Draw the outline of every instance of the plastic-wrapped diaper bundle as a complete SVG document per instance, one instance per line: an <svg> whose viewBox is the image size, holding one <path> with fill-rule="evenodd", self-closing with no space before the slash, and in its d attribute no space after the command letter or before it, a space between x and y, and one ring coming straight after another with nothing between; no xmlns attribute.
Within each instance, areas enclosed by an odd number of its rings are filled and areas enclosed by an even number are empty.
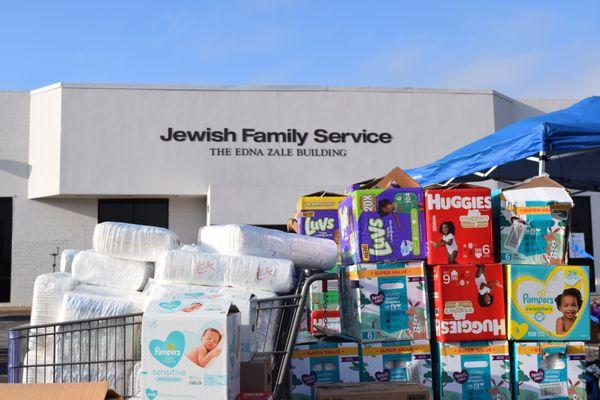
<svg viewBox="0 0 600 400"><path fill-rule="evenodd" d="M220 254L202 253L197 251L173 250L161 254L156 264L156 270L155 277L157 281L176 283L188 283L200 285L229 286L254 290L265 290L277 292L289 292L294 286L294 266L291 261L249 256L232 256Z"/></svg>
<svg viewBox="0 0 600 400"><path fill-rule="evenodd" d="M324 270L332 268L336 263L338 252L336 243L332 240L302 235L294 234L258 227L246 225L221 225L219 226L209 226L200 228L198 235L198 241L201 248L205 251L231 255L251 255L261 257L291 260L295 265L305 268Z"/></svg>
<svg viewBox="0 0 600 400"><path fill-rule="evenodd" d="M154 264L147 262L119 259L110 257L90 250L78 252L73 261L72 268L73 277L79 281L89 284L132 290L141 290L152 275L154 271Z"/></svg>
<svg viewBox="0 0 600 400"><path fill-rule="evenodd" d="M53 376L54 368L51 366L43 366L35 367L38 365L45 365L54 363L49 351L45 356L43 351L35 351L29 350L25 355L23 365L27 365L28 367L21 370L21 383L44 383L53 382Z"/></svg>
<svg viewBox="0 0 600 400"><path fill-rule="evenodd" d="M275 348L278 327L281 316L281 308L268 309L271 307L278 307L283 304L281 300L263 301L267 299L277 298L277 294L272 292L264 291L253 291L253 294L258 298L258 319L255 328L256 352L272 352ZM259 310L263 308L263 312Z"/></svg>
<svg viewBox="0 0 600 400"><path fill-rule="evenodd" d="M180 250L204 252L202 248L197 244L186 244L182 246L181 246Z"/></svg>
<svg viewBox="0 0 600 400"><path fill-rule="evenodd" d="M165 251L179 248L179 240L177 235L173 232L167 229L157 227L115 222L104 222L99 224L95 228L93 238L93 248L98 252L112 257L133 260L154 262L161 253Z"/></svg>
<svg viewBox="0 0 600 400"><path fill-rule="evenodd" d="M56 333L55 359L57 364L75 364L55 367L55 382L74 382L92 380L108 380L115 389L122 391L131 384L130 376L133 365L132 361L112 363L87 364L87 362L130 359L140 357L140 327L135 325L123 325L123 320L102 320L95 322L84 322L71 324ZM142 312L144 293L89 285L82 285L64 295L60 316L62 321L72 321L95 318L116 316ZM77 328L83 329L80 333Z"/></svg>
<svg viewBox="0 0 600 400"><path fill-rule="evenodd" d="M74 289L77 285L77 281L70 273L62 272L56 272L52 273L47 273L39 275L35 280L33 293L30 325L50 324L58 321L61 302L64 294Z"/></svg>
<svg viewBox="0 0 600 400"><path fill-rule="evenodd" d="M59 270L62 272L71 272L71 270L72 262L76 254L80 252L80 250L70 249L66 249L62 251L60 259Z"/></svg>
<svg viewBox="0 0 600 400"><path fill-rule="evenodd" d="M59 318L60 321L74 321L86 319L116 316L134 313L142 312L144 294L140 292L111 288L88 285L82 285L77 287L72 291L65 293L62 300Z"/></svg>

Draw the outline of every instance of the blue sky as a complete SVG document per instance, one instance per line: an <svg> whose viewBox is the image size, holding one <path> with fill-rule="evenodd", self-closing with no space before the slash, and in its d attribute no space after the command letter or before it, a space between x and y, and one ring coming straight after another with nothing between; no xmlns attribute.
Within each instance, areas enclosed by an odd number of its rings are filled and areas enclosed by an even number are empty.
<svg viewBox="0 0 600 400"><path fill-rule="evenodd" d="M296 85L494 88L514 98L580 98L600 92L600 1L471 1L410 2L398 1L277 1L273 0L237 1L81 1L3 1L0 13L0 90L29 90L55 82L192 84L199 85Z"/></svg>

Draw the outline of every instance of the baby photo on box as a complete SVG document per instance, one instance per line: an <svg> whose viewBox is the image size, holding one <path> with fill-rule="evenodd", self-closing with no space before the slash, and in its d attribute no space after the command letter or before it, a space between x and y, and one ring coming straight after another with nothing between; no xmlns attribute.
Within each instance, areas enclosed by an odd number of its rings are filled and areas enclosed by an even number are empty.
<svg viewBox="0 0 600 400"><path fill-rule="evenodd" d="M240 313L228 300L203 298L193 300L177 299L169 301L151 301L144 314L142 322L142 389L146 399L214 398L235 399L239 392L240 366Z"/></svg>

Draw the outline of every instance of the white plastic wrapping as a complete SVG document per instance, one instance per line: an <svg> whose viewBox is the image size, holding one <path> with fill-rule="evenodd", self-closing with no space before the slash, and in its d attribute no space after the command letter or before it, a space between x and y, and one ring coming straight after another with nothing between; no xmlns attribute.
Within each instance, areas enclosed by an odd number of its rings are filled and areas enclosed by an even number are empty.
<svg viewBox="0 0 600 400"><path fill-rule="evenodd" d="M142 312L144 294L140 292L111 288L88 285L81 285L63 296L59 317L59 321L74 321L86 319L115 316Z"/></svg>
<svg viewBox="0 0 600 400"><path fill-rule="evenodd" d="M154 272L154 264L147 262L119 259L110 257L90 250L78 252L73 261L72 268L72 273L74 278L81 282L94 285L131 290L141 290Z"/></svg>
<svg viewBox="0 0 600 400"><path fill-rule="evenodd" d="M93 248L98 252L112 257L133 260L154 262L161 253L165 251L179 248L179 240L177 235L173 232L167 229L157 227L115 222L104 222L99 224L95 228L93 238Z"/></svg>
<svg viewBox="0 0 600 400"><path fill-rule="evenodd" d="M28 367L22 369L20 378L22 383L49 383L53 382L53 378L54 368L50 366L41 366L43 365L52 364L53 360L51 352L38 351L29 350L25 355L23 362L23 365Z"/></svg>
<svg viewBox="0 0 600 400"><path fill-rule="evenodd" d="M186 244L182 246L181 246L180 250L194 251L198 251L203 252L202 248L197 244Z"/></svg>
<svg viewBox="0 0 600 400"><path fill-rule="evenodd" d="M60 259L59 270L62 272L71 272L71 270L72 262L76 254L80 252L80 250L70 249L66 249L62 251Z"/></svg>
<svg viewBox="0 0 600 400"><path fill-rule="evenodd" d="M274 351L276 342L279 324L281 316L281 308L276 308L283 304L281 300L277 300L265 301L265 299L273 299L277 297L276 293L265 291L253 291L253 293L257 299L257 313L258 317L255 329L256 352L270 352Z"/></svg>
<svg viewBox="0 0 600 400"><path fill-rule="evenodd" d="M74 289L77 285L77 281L70 273L64 272L56 272L52 273L47 273L39 275L35 280L33 292L30 325L38 325L54 323L59 320L59 313L62 299L64 294Z"/></svg>
<svg viewBox="0 0 600 400"><path fill-rule="evenodd" d="M202 253L197 251L173 250L161 254L157 262L155 277L157 281L176 283L187 283L200 285L229 286L254 290L267 290L277 292L289 292L294 286L294 265L291 261L250 256L233 256L220 254Z"/></svg>
<svg viewBox="0 0 600 400"><path fill-rule="evenodd" d="M302 235L287 233L270 229L246 225L221 225L219 226L209 226L200 228L198 235L198 243L204 251L230 255L249 255L261 257L291 260L296 266L320 270L326 270L335 266L338 252L336 243L332 240Z"/></svg>

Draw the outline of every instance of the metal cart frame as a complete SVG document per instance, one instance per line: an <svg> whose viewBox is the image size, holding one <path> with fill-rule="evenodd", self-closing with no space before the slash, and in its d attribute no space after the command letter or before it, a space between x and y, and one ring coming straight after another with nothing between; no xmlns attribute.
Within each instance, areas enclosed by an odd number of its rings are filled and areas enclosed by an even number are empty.
<svg viewBox="0 0 600 400"><path fill-rule="evenodd" d="M135 369L141 365L141 333L142 313L32 326L27 324L12 328L9 332L9 348L8 381L12 383L29 382L48 383L108 380L113 388L127 398L133 397L141 388L136 388ZM261 299L257 301L257 322L262 313L269 313L268 324L277 323L275 340L272 346L259 345L254 357L271 357L273 364L273 399L291 399L289 372L292 354L309 294L310 285L315 281L337 279L337 275L332 273L316 273L311 275L309 271L302 271L294 291L290 294L273 298ZM272 317L280 312L279 318Z"/></svg>

